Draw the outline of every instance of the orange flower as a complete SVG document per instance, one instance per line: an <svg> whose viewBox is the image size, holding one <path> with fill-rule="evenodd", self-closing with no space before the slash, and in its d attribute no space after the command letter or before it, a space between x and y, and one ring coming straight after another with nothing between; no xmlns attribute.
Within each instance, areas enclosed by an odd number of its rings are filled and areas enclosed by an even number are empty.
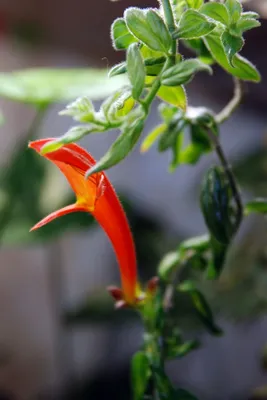
<svg viewBox="0 0 267 400"><path fill-rule="evenodd" d="M44 157L51 161L62 171L76 195L76 203L65 207L50 214L34 226L31 231L39 228L43 226L56 218L72 212L81 211L91 213L103 228L108 236L114 248L120 268L122 286L122 290L115 288L110 288L110 292L117 301L119 307L128 304L132 305L140 300L142 296L137 279L136 254L132 236L125 213L115 192L109 180L103 172L95 173L86 180L84 177L86 171L96 163L96 162L88 152L76 144L68 144L55 151L45 154ZM55 139L43 139L28 143L29 147L35 150L40 154L42 148L45 144Z"/></svg>

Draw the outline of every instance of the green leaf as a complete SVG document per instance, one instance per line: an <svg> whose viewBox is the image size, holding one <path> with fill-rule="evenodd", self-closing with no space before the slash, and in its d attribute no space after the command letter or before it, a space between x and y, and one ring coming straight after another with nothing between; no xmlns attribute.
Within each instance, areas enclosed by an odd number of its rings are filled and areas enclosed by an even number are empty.
<svg viewBox="0 0 267 400"><path fill-rule="evenodd" d="M204 43L202 39L192 39L190 40L183 40L184 45L191 50L192 50L198 55L198 59L202 62L208 65L210 65L214 64L214 61L209 51Z"/></svg>
<svg viewBox="0 0 267 400"><path fill-rule="evenodd" d="M142 93L145 83L145 79L146 73L144 63L139 49L137 44L133 42L129 47L127 51L127 70L129 79L132 85L132 94L134 99L138 100Z"/></svg>
<svg viewBox="0 0 267 400"><path fill-rule="evenodd" d="M210 333L216 335L222 335L222 331L220 327L218 327L215 321L212 311L205 298L203 294L196 288L195 284L191 281L185 281L179 285L177 289L181 292L184 292L190 294L193 304L197 312L199 317Z"/></svg>
<svg viewBox="0 0 267 400"><path fill-rule="evenodd" d="M176 138L181 132L185 126L186 125L186 121L184 119L184 113L180 110L178 110L171 120L167 125L167 128L164 133L161 137L158 144L158 150L161 152L166 151L168 148L173 146L176 141Z"/></svg>
<svg viewBox="0 0 267 400"><path fill-rule="evenodd" d="M73 102L67 105L65 109L59 112L59 115L65 115L73 117L74 120L83 123L89 122L93 122L95 118L95 112L94 107L91 101L88 97L80 97Z"/></svg>
<svg viewBox="0 0 267 400"><path fill-rule="evenodd" d="M201 130L205 130L209 129L216 135L218 135L218 128L213 111L205 107L188 107L186 115L187 119L189 120L192 125L192 127L195 126L195 128L199 128L200 130L199 134L200 134L202 140L201 141L205 140L205 143L207 143L207 136L206 132L202 132L205 136L201 135ZM197 129L194 131L196 135L196 140L198 134Z"/></svg>
<svg viewBox="0 0 267 400"><path fill-rule="evenodd" d="M166 124L160 124L155 128L146 136L141 145L140 151L143 153L149 150L154 143L162 133L166 130L167 126Z"/></svg>
<svg viewBox="0 0 267 400"><path fill-rule="evenodd" d="M133 148L140 136L142 132L144 124L144 120L139 117L129 123L126 122L124 128L122 132L118 137L104 156L91 168L86 172L86 178L97 172L105 170L117 164L124 159Z"/></svg>
<svg viewBox="0 0 267 400"><path fill-rule="evenodd" d="M155 10L149 9L146 13L146 18L152 32L153 32L154 36L160 38L161 43L162 47L161 51L168 53L169 50L172 44L172 39L170 34L166 26L164 21L159 14ZM153 49L156 50L158 49Z"/></svg>
<svg viewBox="0 0 267 400"><path fill-rule="evenodd" d="M173 144L172 149L172 160L169 166L169 171L170 173L174 172L177 167L181 162L181 154L183 143L184 136L182 132L180 134L176 136L176 139Z"/></svg>
<svg viewBox="0 0 267 400"><path fill-rule="evenodd" d="M261 24L260 22L252 18L245 18L241 17L241 19L237 22L236 27L237 32L238 32L241 34L246 31L260 26Z"/></svg>
<svg viewBox="0 0 267 400"><path fill-rule="evenodd" d="M126 62L122 62L118 64L117 64L110 69L108 75L109 77L113 77L114 76L123 74L127 72L127 66Z"/></svg>
<svg viewBox="0 0 267 400"><path fill-rule="evenodd" d="M215 237L217 241L223 244L228 244L230 241L235 231L236 224L233 224L230 211L230 204L231 200L229 183L225 174L221 168L214 166L209 169L205 175L203 180L200 197L200 203L205 222L211 234Z"/></svg>
<svg viewBox="0 0 267 400"><path fill-rule="evenodd" d="M160 139L158 144L158 148L159 152L163 152L170 148L171 148L176 145L176 141L178 136L181 135L186 123L183 119L178 120L180 121L175 121L175 123L174 124L170 124L162 135Z"/></svg>
<svg viewBox="0 0 267 400"><path fill-rule="evenodd" d="M126 90L126 91L122 92L118 97L111 105L108 112L108 119L113 121L117 121L118 119L122 119L130 113L133 108L135 104L135 99L131 96L131 92Z"/></svg>
<svg viewBox="0 0 267 400"><path fill-rule="evenodd" d="M229 16L228 11L225 5L221 3L217 3L213 2L214 3L206 3L200 8L199 12L227 26L228 26L229 22Z"/></svg>
<svg viewBox="0 0 267 400"><path fill-rule="evenodd" d="M230 18L230 20L232 24L236 23L239 19L241 15L242 11L242 6L239 0L226 0L225 5L228 11Z"/></svg>
<svg viewBox="0 0 267 400"><path fill-rule="evenodd" d="M157 93L157 97L166 102L185 111L187 106L187 99L186 92L183 86L170 87L162 85L161 86ZM155 79L155 77L150 76L146 76L145 80L146 84L152 84Z"/></svg>
<svg viewBox="0 0 267 400"><path fill-rule="evenodd" d="M218 242L212 235L211 237L211 250L212 256L208 266L207 273L207 278L210 279L217 279L221 274L226 259L228 247L228 245Z"/></svg>
<svg viewBox="0 0 267 400"><path fill-rule="evenodd" d="M241 15L241 19L259 19L260 17L258 13L249 11L250 12L243 12Z"/></svg>
<svg viewBox="0 0 267 400"><path fill-rule="evenodd" d="M233 35L227 31L223 32L223 33L221 38L224 49L226 55L228 60L232 67L236 67L233 64L233 59L234 55L240 51L242 49L244 42L243 38Z"/></svg>
<svg viewBox="0 0 267 400"><path fill-rule="evenodd" d="M146 68L146 74L152 76L157 76L161 71L165 63L166 59L166 57L165 56L161 57L163 56L160 57L154 58L148 58L144 60L144 61Z"/></svg>
<svg viewBox="0 0 267 400"><path fill-rule="evenodd" d="M245 211L245 215L250 215L248 214L255 213L266 214L267 212L267 199L259 198L254 199L254 200L247 203L246 202L244 213Z"/></svg>
<svg viewBox="0 0 267 400"><path fill-rule="evenodd" d="M125 86L124 88L116 92L105 100L102 104L100 110L96 115L96 123L100 123L98 124L102 127L104 122L104 130L110 129L109 124L114 122L122 124L125 118L124 117L133 109L135 102L131 95L132 95L131 88Z"/></svg>
<svg viewBox="0 0 267 400"><path fill-rule="evenodd" d="M136 42L136 38L130 33L125 22L123 18L117 18L113 23L111 27L111 35L113 46L116 50L124 50L128 48L130 44Z"/></svg>
<svg viewBox="0 0 267 400"><path fill-rule="evenodd" d="M186 109L187 103L187 98L185 90L183 86L168 87L163 85L162 85L158 91L157 93L157 97L158 97L166 102L184 110Z"/></svg>
<svg viewBox="0 0 267 400"><path fill-rule="evenodd" d="M187 104L187 99L185 90L183 86L169 87L163 85L162 84L157 93L157 97L158 97L164 101L177 107L183 109L181 110L186 110ZM153 83L153 82L155 78L147 76L146 79L146 83L149 84Z"/></svg>
<svg viewBox="0 0 267 400"><path fill-rule="evenodd" d="M190 353L192 351L198 349L200 345L198 341L194 340L190 340L181 344L168 346L167 355L168 359L182 358L183 357Z"/></svg>
<svg viewBox="0 0 267 400"><path fill-rule="evenodd" d="M177 31L174 31L173 38L177 39L192 39L202 37L209 34L216 26L216 24L212 22L204 15L197 11L189 9L183 13L179 22Z"/></svg>
<svg viewBox="0 0 267 400"><path fill-rule="evenodd" d="M152 57L144 59L144 63L146 68L146 74L152 76L157 76L161 71L163 67L166 60L166 56L162 56L158 57ZM109 77L110 77L126 73L127 71L127 66L126 62L122 62L122 63L116 65L110 69L109 73ZM141 52L143 56L144 57L143 53L141 48Z"/></svg>
<svg viewBox="0 0 267 400"><path fill-rule="evenodd" d="M105 129L102 127L97 126L99 125L93 124L89 124L87 125L76 126L71 128L62 136L44 145L41 150L41 154L44 155L44 154L56 151L64 145L71 143L76 142L80 140L89 133L102 131Z"/></svg>
<svg viewBox="0 0 267 400"><path fill-rule="evenodd" d="M204 1L205 0L186 0L188 7L195 9L199 9L202 5Z"/></svg>
<svg viewBox="0 0 267 400"><path fill-rule="evenodd" d="M115 77L109 80L106 70L81 68L79 69L41 69L28 69L6 73L0 73L0 96L13 100L36 105L47 104L57 102L65 102L73 100L79 97L87 96L90 100L97 100L107 96L124 85L128 81L123 77Z"/></svg>
<svg viewBox="0 0 267 400"><path fill-rule="evenodd" d="M174 159L171 166L171 171L173 171L178 165L183 164L193 164L197 163L201 156L211 151L212 149L211 143L207 137L206 130L199 124L192 124L190 134L191 138L191 142L185 147L183 147L183 136L181 136L180 142L177 142L176 146L173 147Z"/></svg>
<svg viewBox="0 0 267 400"><path fill-rule="evenodd" d="M158 110L162 119L163 119L165 123L169 124L177 113L177 107L168 105L164 103L161 103L158 108ZM178 111L179 113L179 110Z"/></svg>
<svg viewBox="0 0 267 400"><path fill-rule="evenodd" d="M206 235L203 235L191 238L184 241L180 244L179 248L182 250L194 250L198 252L202 252L208 250L210 245L210 237L208 234L204 234Z"/></svg>
<svg viewBox="0 0 267 400"><path fill-rule="evenodd" d="M146 45L152 49L156 51L161 51L167 53L171 45L171 38L169 33L162 18L158 14L158 13L152 10L143 10L133 7L131 7L126 10L124 14L125 18L128 28L136 38Z"/></svg>
<svg viewBox="0 0 267 400"><path fill-rule="evenodd" d="M134 393L134 400L143 400L144 396L151 373L148 359L145 353L141 351L135 353L133 357L132 356L131 369L132 386Z"/></svg>
<svg viewBox="0 0 267 400"><path fill-rule="evenodd" d="M188 59L181 62L163 72L162 77L162 84L166 86L177 86L186 83L192 79L195 74L200 71L206 71L211 74L212 70L208 65L203 63L197 59Z"/></svg>
<svg viewBox="0 0 267 400"><path fill-rule="evenodd" d="M259 82L261 78L259 73L254 65L244 58L239 55L234 56L232 61L235 67L233 68L229 63L227 58L219 35L212 33L204 38L204 41L207 46L213 57L220 66L232 75L237 77L242 80L248 81Z"/></svg>
<svg viewBox="0 0 267 400"><path fill-rule="evenodd" d="M166 280L167 280L174 269L179 268L179 264L181 261L181 256L179 252L178 251L174 251L166 254L161 261L158 267L158 273L161 279Z"/></svg>

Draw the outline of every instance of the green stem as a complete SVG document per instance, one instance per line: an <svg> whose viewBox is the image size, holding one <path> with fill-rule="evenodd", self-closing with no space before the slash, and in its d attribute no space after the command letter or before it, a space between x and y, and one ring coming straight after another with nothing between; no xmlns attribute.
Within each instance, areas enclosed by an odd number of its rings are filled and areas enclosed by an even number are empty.
<svg viewBox="0 0 267 400"><path fill-rule="evenodd" d="M171 35L172 35L176 28L174 16L173 11L170 0L162 0L162 5L166 22L168 28ZM177 48L177 42L174 38L172 41L171 52L171 54L169 58L169 66L174 65L175 63L175 59Z"/></svg>
<svg viewBox="0 0 267 400"><path fill-rule="evenodd" d="M175 23L172 6L171 5L170 0L162 0L162 5L166 22L170 32L171 34L176 29L175 27Z"/></svg>
<svg viewBox="0 0 267 400"><path fill-rule="evenodd" d="M158 76L153 83L151 87L151 89L145 98L141 103L143 107L146 114L147 115L149 111L151 105L161 85L160 79L162 78L159 76Z"/></svg>
<svg viewBox="0 0 267 400"><path fill-rule="evenodd" d="M216 121L218 124L222 124L224 122L232 115L235 110L239 105L242 99L243 92L241 83L239 79L235 78L234 79L234 93L232 98L226 106L218 113L216 117Z"/></svg>

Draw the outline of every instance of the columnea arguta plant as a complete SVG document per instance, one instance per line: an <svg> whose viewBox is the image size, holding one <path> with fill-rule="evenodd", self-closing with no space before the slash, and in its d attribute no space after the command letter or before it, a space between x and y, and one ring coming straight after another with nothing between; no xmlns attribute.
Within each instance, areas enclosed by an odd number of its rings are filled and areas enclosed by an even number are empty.
<svg viewBox="0 0 267 400"><path fill-rule="evenodd" d="M216 280L222 272L227 253L245 215L251 212L267 212L266 200L255 200L247 204L243 203L238 185L220 142L220 125L230 117L241 101L242 93L242 81L260 82L260 74L254 65L239 54L244 45L244 34L249 30L260 26L258 13L244 11L240 0L211 1L197 0L159 0L159 9L131 7L125 10L124 15L113 22L111 29L113 49L126 52L126 60L110 68L109 77L121 75L123 84L103 102L99 110L95 109L88 97L80 97L65 108L60 114L72 116L79 124L60 137L34 141L28 145L57 166L66 177L77 198L76 203L51 214L31 229L36 229L56 218L68 213L78 211L91 213L103 228L113 244L120 268L122 289L111 287L110 291L119 307L126 306L131 307L138 312L143 321L145 330L143 348L134 355L132 362L132 379L134 399L192 399L197 398L184 388L174 388L165 372L165 361L183 356L196 348L196 341L184 341L175 324L169 322L176 292L183 293L190 298L202 322L211 334L221 335L222 331L217 325L212 311L195 280L190 279L190 269L194 268L203 277ZM125 214L113 188L104 172L124 159L137 144L144 153L156 142L159 152L172 151L172 158L169 169L172 173L182 164L196 164L200 158L213 151L218 155L218 165L210 168L204 176L200 196L200 206L207 228L202 236L189 239L181 243L177 249L166 255L155 272L156 277L145 285L138 283L135 250L131 233ZM211 75L216 64L233 77L234 96L218 115L204 107L193 108L187 103L186 86L200 71ZM101 133L116 128L120 133L106 154L97 163L88 152L74 143L86 135L97 132ZM162 122L139 143L140 138L153 102L157 98L161 100L158 108ZM192 58L185 58L182 53L183 45L192 51ZM187 131L190 135L190 143L184 144ZM186 272L187 279L180 280L181 271Z"/></svg>

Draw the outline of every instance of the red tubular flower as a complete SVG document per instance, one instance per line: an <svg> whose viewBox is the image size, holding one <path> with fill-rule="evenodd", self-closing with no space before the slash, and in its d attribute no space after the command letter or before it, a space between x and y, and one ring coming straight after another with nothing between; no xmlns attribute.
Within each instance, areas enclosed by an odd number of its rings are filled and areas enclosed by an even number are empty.
<svg viewBox="0 0 267 400"><path fill-rule="evenodd" d="M112 287L110 291L121 306L126 303L132 305L138 301L141 294L137 280L136 254L132 236L125 213L115 192L110 182L104 173L100 172L93 175L86 181L84 177L86 171L96 163L92 156L85 150L76 144L67 144L57 150L50 153L46 153L44 157L51 161L62 171L76 195L76 203L65 207L50 214L34 226L31 231L39 228L43 226L56 218L72 212L81 211L91 213L102 227L108 236L114 248L120 268L122 287L122 291ZM28 143L30 147L40 154L42 148L45 144L55 139L43 139Z"/></svg>

